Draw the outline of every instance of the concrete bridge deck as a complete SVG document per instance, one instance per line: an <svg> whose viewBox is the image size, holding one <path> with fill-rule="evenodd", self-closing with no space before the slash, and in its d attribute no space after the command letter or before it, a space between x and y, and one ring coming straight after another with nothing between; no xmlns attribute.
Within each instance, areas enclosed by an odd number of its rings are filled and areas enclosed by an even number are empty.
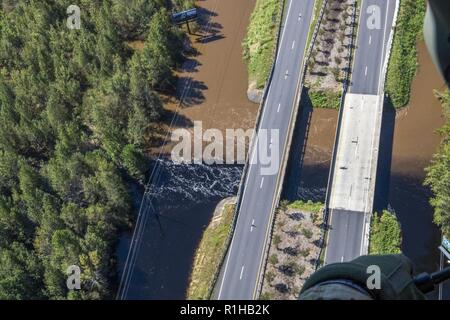
<svg viewBox="0 0 450 320"><path fill-rule="evenodd" d="M329 246L326 252L326 263L348 261L360 255L367 254L370 217L372 211L374 187L374 167L378 155L379 135L379 129L381 125L381 116L383 109L383 98L377 95L351 94L346 94L342 120L342 129L340 134L333 181L331 188L331 192L329 208L331 229L329 235Z"/></svg>
<svg viewBox="0 0 450 320"><path fill-rule="evenodd" d="M356 50L352 74L350 93L345 94L335 146L336 153L332 167L330 183L328 187L327 200L328 223L330 227L327 239L325 258L325 263L349 261L357 257L368 253L370 225L370 220L373 210L376 176L384 100L384 85L388 59L393 37L396 18L399 4L399 0L362 0Z"/></svg>

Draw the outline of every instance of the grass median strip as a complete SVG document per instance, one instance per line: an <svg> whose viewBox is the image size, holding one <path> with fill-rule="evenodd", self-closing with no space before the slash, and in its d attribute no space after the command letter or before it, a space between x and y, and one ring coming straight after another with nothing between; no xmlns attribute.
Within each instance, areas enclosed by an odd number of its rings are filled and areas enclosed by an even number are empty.
<svg viewBox="0 0 450 320"><path fill-rule="evenodd" d="M326 108L339 109L341 98L343 93L339 91L333 91L329 89L323 89L317 90L312 88L309 92L309 96L311 103L314 108Z"/></svg>
<svg viewBox="0 0 450 320"><path fill-rule="evenodd" d="M270 71L273 59L280 18L280 13L281 9L280 0L257 0L254 10L251 16L250 23L247 31L247 35L243 43L244 58L248 65L249 79L249 83L255 83L257 89L262 89L264 86Z"/></svg>
<svg viewBox="0 0 450 320"><path fill-rule="evenodd" d="M186 298L190 300L202 300L209 299L209 291L226 248L227 241L235 209L235 204L225 204L222 210L218 215L214 216L211 222L205 231L196 253Z"/></svg>
<svg viewBox="0 0 450 320"><path fill-rule="evenodd" d="M421 30L423 25L425 10L425 0L401 0L393 44L387 73L386 92L390 97L395 108L401 108L409 103L412 80L416 73L418 64L417 59L417 52L416 45L418 37L422 34Z"/></svg>

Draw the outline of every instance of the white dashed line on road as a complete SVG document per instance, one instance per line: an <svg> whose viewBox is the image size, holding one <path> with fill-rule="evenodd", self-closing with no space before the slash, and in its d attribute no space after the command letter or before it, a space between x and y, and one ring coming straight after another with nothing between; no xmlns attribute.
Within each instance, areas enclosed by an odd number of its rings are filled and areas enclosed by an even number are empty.
<svg viewBox="0 0 450 320"><path fill-rule="evenodd" d="M260 187L260 189L262 189L264 181L264 176L261 180Z"/></svg>
<svg viewBox="0 0 450 320"><path fill-rule="evenodd" d="M370 35L369 37L369 45L370 45L372 41L372 37Z"/></svg>
<svg viewBox="0 0 450 320"><path fill-rule="evenodd" d="M292 48L291 49L293 50L295 46L295 39L292 44Z"/></svg>
<svg viewBox="0 0 450 320"><path fill-rule="evenodd" d="M277 113L279 113L281 105L281 104L280 102L277 109Z"/></svg>
<svg viewBox="0 0 450 320"><path fill-rule="evenodd" d="M242 280L244 269L244 264L241 269L240 276L240 280Z"/></svg>
<svg viewBox="0 0 450 320"><path fill-rule="evenodd" d="M254 222L255 224L255 220L253 218L251 225L250 232L252 232L254 227L255 227Z"/></svg>
<svg viewBox="0 0 450 320"><path fill-rule="evenodd" d="M366 65L365 70L365 76L367 76L368 68Z"/></svg>

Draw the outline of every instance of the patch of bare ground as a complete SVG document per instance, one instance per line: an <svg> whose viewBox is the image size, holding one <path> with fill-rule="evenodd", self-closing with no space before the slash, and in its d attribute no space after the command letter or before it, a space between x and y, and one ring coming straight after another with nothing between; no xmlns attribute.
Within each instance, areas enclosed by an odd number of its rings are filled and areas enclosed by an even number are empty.
<svg viewBox="0 0 450 320"><path fill-rule="evenodd" d="M351 47L353 17L355 8L355 0L329 0L326 6L317 37L314 44L310 58L307 64L308 68L306 79L306 85L311 91L320 90L332 91L337 92L341 91L346 72L350 69L349 54Z"/></svg>
<svg viewBox="0 0 450 320"><path fill-rule="evenodd" d="M317 259L319 259L323 233L321 228L323 223L322 214L322 205L318 203L296 201L290 204L282 201L277 211L274 230L266 268L264 276L261 299L266 300L296 300L305 281L314 272Z"/></svg>

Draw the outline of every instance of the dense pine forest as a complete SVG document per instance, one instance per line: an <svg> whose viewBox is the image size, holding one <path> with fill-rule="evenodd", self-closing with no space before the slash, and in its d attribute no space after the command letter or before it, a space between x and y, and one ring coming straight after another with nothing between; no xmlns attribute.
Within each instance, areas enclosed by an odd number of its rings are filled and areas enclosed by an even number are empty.
<svg viewBox="0 0 450 320"><path fill-rule="evenodd" d="M0 24L0 299L90 299L113 298L117 280L114 251L120 231L132 226L133 217L127 180L143 181L148 162L143 151L150 136L152 125L158 122L163 110L159 94L174 82L173 70L182 62L182 44L184 36L170 21L170 11L192 5L192 0L81 0L77 1L51 0L1 1ZM81 269L81 290L68 291L66 284L66 271L69 265L78 265ZM67 27L67 7L75 3L81 8L81 30L72 30ZM145 44L142 50L135 51L127 44L142 39Z"/></svg>

